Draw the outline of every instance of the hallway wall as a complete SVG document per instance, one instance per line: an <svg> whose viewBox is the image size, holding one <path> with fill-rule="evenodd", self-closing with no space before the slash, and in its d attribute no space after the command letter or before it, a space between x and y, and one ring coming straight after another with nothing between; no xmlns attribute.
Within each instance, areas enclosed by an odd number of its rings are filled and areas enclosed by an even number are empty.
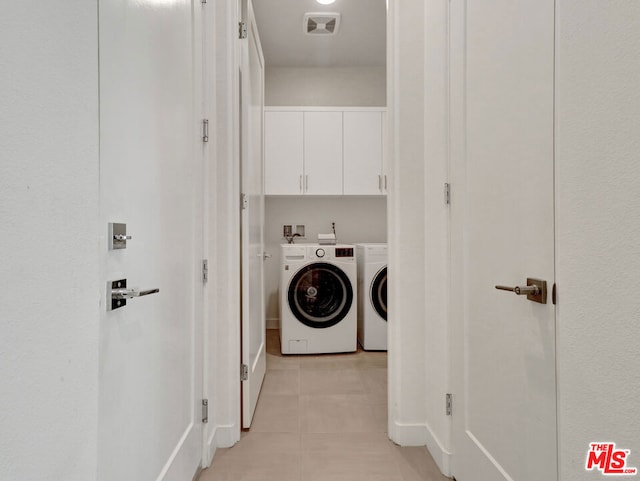
<svg viewBox="0 0 640 481"><path fill-rule="evenodd" d="M640 339L640 299L636 287L640 270L640 165L638 157L640 146L640 92L638 88L640 48L640 3L630 0L604 3L596 0L562 0L557 3L556 212L558 309L557 324L558 402L560 481L579 481L601 479L601 472L585 472L584 465L590 442L607 441L616 443L619 449L630 449L629 466L640 468L640 351L637 344Z"/></svg>
<svg viewBox="0 0 640 481"><path fill-rule="evenodd" d="M0 19L0 211L1 230L0 245L3 287L0 291L0 408L0 480L38 480L90 481L96 478L98 396L98 315L100 292L98 265L98 93L97 2L68 0L63 2L28 2L4 2Z"/></svg>
<svg viewBox="0 0 640 481"><path fill-rule="evenodd" d="M445 393L449 392L447 299L448 293L448 271L447 208L443 200L443 186L447 179L447 135L446 110L447 106L446 35L447 1L396 0L390 2L388 31L393 32L390 48L395 57L395 67L389 59L389 114L395 129L390 135L392 175L389 197L389 274L399 280L389 291L389 368L397 375L389 381L390 410L389 431L391 439L402 445L427 445L440 469L447 475L449 468L449 421L444 412Z"/></svg>

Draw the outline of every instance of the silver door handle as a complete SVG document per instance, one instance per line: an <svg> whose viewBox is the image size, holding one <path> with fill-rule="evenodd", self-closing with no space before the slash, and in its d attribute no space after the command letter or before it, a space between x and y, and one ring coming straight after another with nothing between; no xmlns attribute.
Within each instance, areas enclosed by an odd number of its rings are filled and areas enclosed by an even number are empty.
<svg viewBox="0 0 640 481"><path fill-rule="evenodd" d="M547 304L547 283L543 280L531 278L527 278L527 286L516 286L512 287L500 285L495 285L495 289L513 292L517 295L526 295L528 300L543 304Z"/></svg>
<svg viewBox="0 0 640 481"><path fill-rule="evenodd" d="M132 240L132 236L128 235L117 234L113 236L114 241L115 240L120 241Z"/></svg>
<svg viewBox="0 0 640 481"><path fill-rule="evenodd" d="M257 254L257 257L265 259L273 257L272 256L272 254L266 253L266 252L261 254Z"/></svg>
<svg viewBox="0 0 640 481"><path fill-rule="evenodd" d="M114 310L126 306L127 300L135 298L157 293L159 292L159 288L144 290L140 290L136 288L127 288L127 279L121 279L107 282L106 306L107 311Z"/></svg>
<svg viewBox="0 0 640 481"><path fill-rule="evenodd" d="M124 288L122 289L116 289L112 290L112 299L131 299L137 297L141 297L160 292L159 291L159 288L144 290L132 289L128 289Z"/></svg>
<svg viewBox="0 0 640 481"><path fill-rule="evenodd" d="M530 294L537 295L540 293L540 289L536 286L518 286L512 287L497 285L494 287L499 290L511 291L518 295L528 295Z"/></svg>

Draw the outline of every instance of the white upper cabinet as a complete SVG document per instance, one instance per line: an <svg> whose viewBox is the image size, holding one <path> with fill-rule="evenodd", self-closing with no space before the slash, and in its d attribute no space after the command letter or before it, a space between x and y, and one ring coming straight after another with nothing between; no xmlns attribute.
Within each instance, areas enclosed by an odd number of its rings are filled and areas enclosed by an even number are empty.
<svg viewBox="0 0 640 481"><path fill-rule="evenodd" d="M383 178L382 163L382 112L344 112L343 121L344 140L343 163L343 178L344 194L369 195L380 194L384 192L386 179Z"/></svg>
<svg viewBox="0 0 640 481"><path fill-rule="evenodd" d="M266 107L265 112L265 195L378 195L386 193L386 177L384 173L383 155L384 109L372 108L361 108Z"/></svg>
<svg viewBox="0 0 640 481"><path fill-rule="evenodd" d="M343 159L343 147L342 112L304 112L304 160L305 174L304 185L306 194L315 195L341 195L343 191L342 179Z"/></svg>
<svg viewBox="0 0 640 481"><path fill-rule="evenodd" d="M298 195L303 193L303 161L304 157L303 136L303 112L265 111L265 193L273 195Z"/></svg>

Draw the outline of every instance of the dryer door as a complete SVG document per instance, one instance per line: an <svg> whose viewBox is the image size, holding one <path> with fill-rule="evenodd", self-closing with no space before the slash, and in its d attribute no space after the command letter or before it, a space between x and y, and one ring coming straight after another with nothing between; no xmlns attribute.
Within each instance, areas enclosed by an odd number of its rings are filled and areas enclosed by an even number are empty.
<svg viewBox="0 0 640 481"><path fill-rule="evenodd" d="M387 266L379 270L375 276L371 284L370 293L371 301L374 308L377 313L382 319L387 320Z"/></svg>
<svg viewBox="0 0 640 481"><path fill-rule="evenodd" d="M351 308L353 300L353 289L349 278L342 269L332 264L319 262L308 265L302 268L295 274L290 282L288 290L288 303L293 314L302 323L313 328L326 328L336 325L345 318Z"/></svg>

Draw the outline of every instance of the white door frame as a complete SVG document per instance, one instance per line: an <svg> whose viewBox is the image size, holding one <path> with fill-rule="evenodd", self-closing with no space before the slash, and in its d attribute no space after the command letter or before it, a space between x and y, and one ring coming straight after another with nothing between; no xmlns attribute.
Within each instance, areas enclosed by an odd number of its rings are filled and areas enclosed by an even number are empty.
<svg viewBox="0 0 640 481"><path fill-rule="evenodd" d="M206 333L207 351L205 388L209 399L209 418L203 463L205 467L211 462L217 447L230 447L240 440L240 278L240 201L239 98L239 65L240 57L238 31L240 9L238 0L225 0L211 3L213 9L214 32L212 61L215 65L215 73L210 84L215 108L210 119L209 140L215 152L210 160L208 176L208 234L209 284L207 296L207 310Z"/></svg>
<svg viewBox="0 0 640 481"><path fill-rule="evenodd" d="M238 0L226 0L216 3L218 10L216 29L217 72L216 77L216 153L215 166L210 173L210 217L209 242L211 287L209 291L209 318L207 322L211 340L208 348L216 350L207 368L215 370L214 399L213 409L210 402L210 422L216 423L209 429L211 434L208 439L209 461L215 452L215 448L233 446L240 438L240 252L237 234L240 228L239 202L240 198L238 110L239 100L239 80L238 76L240 56L237 28L241 10ZM399 391L391 391L402 365L409 361L401 349L393 349L390 344L389 359L389 421L391 439L396 440L393 433L399 425L392 416L402 411L405 400ZM423 423L418 442L403 442L403 444L424 444ZM389 325L389 338L394 339L394 327ZM395 72L389 72L390 79L395 76ZM391 82L388 91L393 92ZM394 283L392 279L390 289Z"/></svg>

